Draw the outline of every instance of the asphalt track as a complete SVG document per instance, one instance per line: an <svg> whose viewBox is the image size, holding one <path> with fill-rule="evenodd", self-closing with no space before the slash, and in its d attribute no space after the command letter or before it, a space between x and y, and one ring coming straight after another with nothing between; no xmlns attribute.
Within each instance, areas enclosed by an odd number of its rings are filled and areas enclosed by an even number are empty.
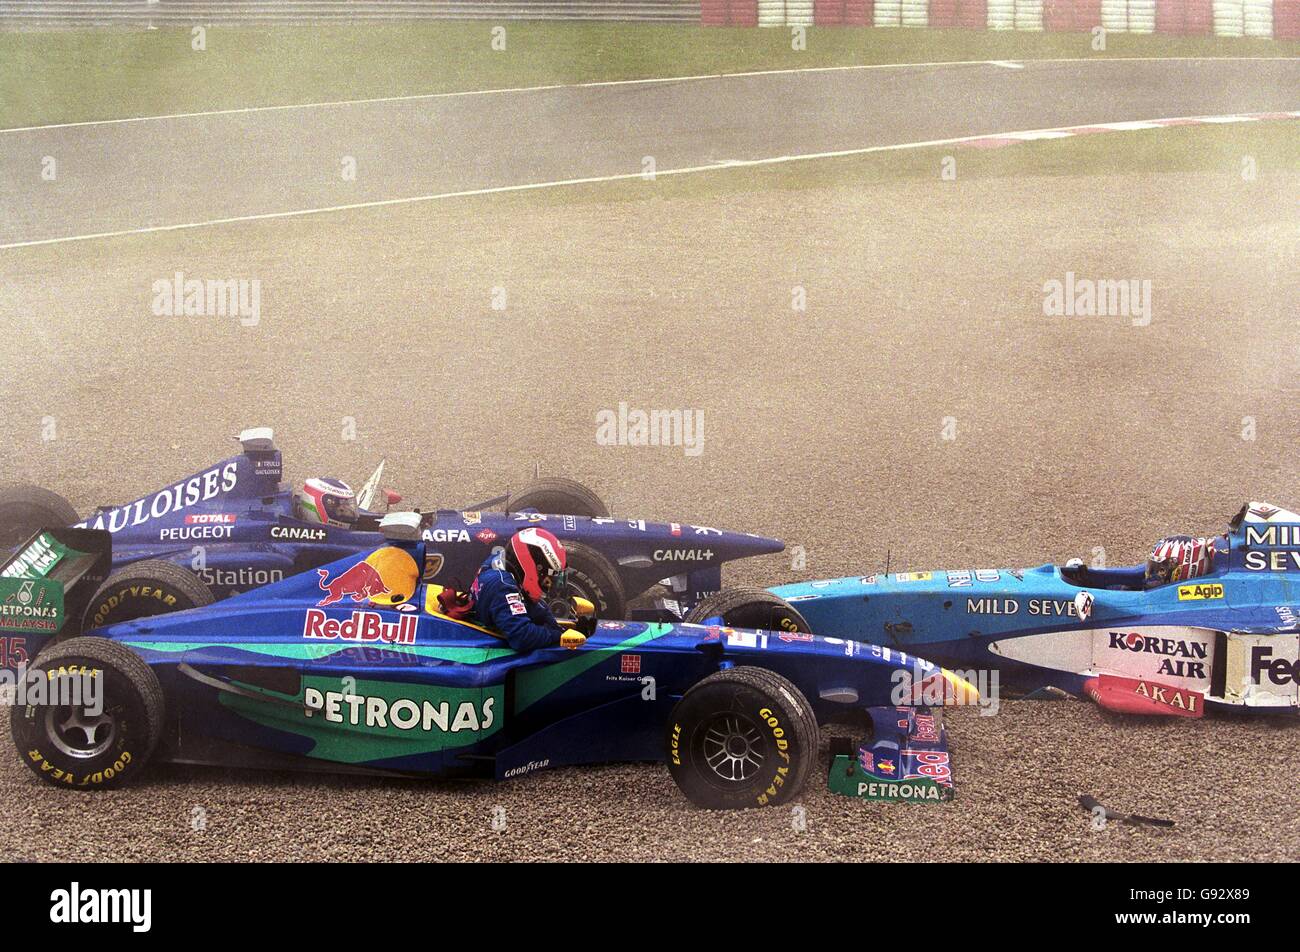
<svg viewBox="0 0 1300 952"><path fill-rule="evenodd" d="M322 106L317 108L163 118L146 122L54 127L0 133L0 244L451 192L642 172L646 155L662 170L724 162L1098 122L1295 109L1300 61L1216 59L1126 62L1100 58L1061 62L1024 61L1020 70L990 63L879 69L789 72L695 79L680 82L571 87ZM56 156L61 173L56 186L32 180L44 156ZM356 180L340 175L343 156L356 159Z"/></svg>
<svg viewBox="0 0 1300 952"><path fill-rule="evenodd" d="M391 483L419 505L461 505L521 483L534 466L589 481L620 514L726 526L781 537L801 551L736 565L729 583L767 584L880 570L1026 565L1104 552L1111 565L1140 560L1153 539L1172 531L1219 531L1243 500L1300 501L1297 173L1266 166L1248 183L1235 166L1220 173L1090 174L838 184L818 188L661 193L649 182L629 201L578 192L553 201L497 197L1 251L0 430L7 446L1 478L36 481L62 492L81 509L130 498L225 455L241 426L274 424L291 476L330 473L357 480L384 454ZM159 766L132 789L84 798L41 786L15 759L0 758L0 852L21 859L832 859L862 861L965 859L1295 860L1300 846L1292 793L1296 726L1284 718L1145 723L1068 701L1007 703L991 718L962 710L950 721L959 799L941 807L868 805L830 795L815 778L793 811L692 811L656 764L558 770L503 784L424 783ZM664 108L656 121L689 129L689 141L637 142L619 154L617 129L585 125L586 139L548 138L523 96L509 107L549 162L479 133L469 141L512 156L482 174L573 174L559 157L626 164L644 154L728 158L745 143L766 153L1093 121L1292 108L1293 64L963 67L921 73L935 101L967 100L943 122L925 110L878 106L917 84L886 71L585 91L549 118L574 128L587 102L728 97L734 109L695 129ZM5 187L35 208L9 234L24 237L319 199L324 183L263 182L275 163L252 165L175 130L259 129L254 147L269 154L337 160L325 110L0 135L7 149L93 143L85 172L64 158L58 208L6 166ZM151 286L178 270L201 277L254 277L262 283L261 322L155 316ZM1065 273L1152 281L1152 320L1044 317L1042 284ZM703 411L704 452L597 445L594 414L619 405ZM372 129L390 166L443 174L427 157L446 102L384 106ZM1173 819L1173 830L1091 825L1075 798L1087 792L1118 811ZM756 115L796 117L814 101L823 120L798 133L749 121ZM108 186L124 156L141 171L134 206ZM358 176L370 195L432 187L394 174L387 183ZM857 139L826 95L875 113L884 131L859 113ZM435 146L469 176L474 152L446 139ZM1040 70L1062 77L1055 99L1024 82ZM824 95L774 103L774 89L802 91L809 82ZM1084 97L1064 77L1086 75L1106 89ZM186 187L145 187L162 175L191 176ZM502 117L483 109L478 121L499 131ZM1153 104L1137 91L1155 88L1172 98ZM794 289L806 291L807 310L792 310Z"/></svg>

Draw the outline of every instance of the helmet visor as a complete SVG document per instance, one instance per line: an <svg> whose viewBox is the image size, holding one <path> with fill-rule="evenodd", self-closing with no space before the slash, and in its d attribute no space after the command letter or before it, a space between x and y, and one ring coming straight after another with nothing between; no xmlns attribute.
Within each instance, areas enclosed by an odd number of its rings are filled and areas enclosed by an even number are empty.
<svg viewBox="0 0 1300 952"><path fill-rule="evenodd" d="M1167 584L1171 581L1174 565L1174 559L1167 558L1159 560L1148 560L1146 568L1145 580L1147 589Z"/></svg>
<svg viewBox="0 0 1300 952"><path fill-rule="evenodd" d="M358 512L355 497L326 494L323 500L329 519L347 523L357 522Z"/></svg>

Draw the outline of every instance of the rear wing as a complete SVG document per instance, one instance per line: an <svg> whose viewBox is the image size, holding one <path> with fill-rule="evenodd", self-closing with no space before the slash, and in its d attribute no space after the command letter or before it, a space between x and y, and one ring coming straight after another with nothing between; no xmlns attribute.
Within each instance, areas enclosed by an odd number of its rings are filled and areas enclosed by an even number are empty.
<svg viewBox="0 0 1300 952"><path fill-rule="evenodd" d="M81 615L87 602L110 573L112 548L111 535L106 531L71 528L46 528L36 532L0 565L0 672L14 672L17 667L30 661L46 643L65 631L75 633L79 628Z"/></svg>

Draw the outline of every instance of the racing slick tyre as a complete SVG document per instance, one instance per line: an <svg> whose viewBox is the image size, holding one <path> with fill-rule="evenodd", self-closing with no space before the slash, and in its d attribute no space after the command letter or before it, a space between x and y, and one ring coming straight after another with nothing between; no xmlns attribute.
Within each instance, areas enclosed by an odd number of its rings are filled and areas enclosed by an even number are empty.
<svg viewBox="0 0 1300 952"><path fill-rule="evenodd" d="M15 704L11 714L11 731L19 756L38 777L63 789L98 790L115 787L135 777L146 765L163 731L164 695L154 671L126 646L104 638L74 638L46 650L30 669L40 683L49 687L45 698L28 695L26 704ZM85 687L93 678L99 695L87 705ZM46 672L64 675L50 678ZM30 672L26 684L34 684Z"/></svg>
<svg viewBox="0 0 1300 952"><path fill-rule="evenodd" d="M703 624L709 618L721 617L728 626L741 628L794 633L811 633L812 629L800 613L785 600L766 590L754 588L734 588L715 593L699 602L683 619L687 623Z"/></svg>
<svg viewBox="0 0 1300 952"><path fill-rule="evenodd" d="M82 620L82 630L87 630L124 621L209 605L215 600L211 591L193 572L172 563L159 560L143 560L125 567L110 575L94 594L87 605Z"/></svg>
<svg viewBox="0 0 1300 952"><path fill-rule="evenodd" d="M596 606L598 618L611 619L624 619L627 613L627 595L621 577L607 559L594 549L577 542L565 542L564 546L567 554L565 574L569 593L589 600Z"/></svg>
<svg viewBox="0 0 1300 952"><path fill-rule="evenodd" d="M66 527L77 523L80 517L70 503L58 494L32 485L20 484L0 488L0 554L10 551L24 542L39 529L50 527Z"/></svg>
<svg viewBox="0 0 1300 952"><path fill-rule="evenodd" d="M577 481L561 477L540 477L531 481L517 492L509 495L505 509L507 513L530 509L546 514L569 515L608 518L610 514L605 504L595 492Z"/></svg>
<svg viewBox="0 0 1300 952"><path fill-rule="evenodd" d="M674 707L667 729L667 757L670 774L687 798L698 806L716 809L739 809L783 804L798 796L818 755L818 730L815 715L807 699L789 680L767 669L744 666L719 671L694 685Z"/></svg>

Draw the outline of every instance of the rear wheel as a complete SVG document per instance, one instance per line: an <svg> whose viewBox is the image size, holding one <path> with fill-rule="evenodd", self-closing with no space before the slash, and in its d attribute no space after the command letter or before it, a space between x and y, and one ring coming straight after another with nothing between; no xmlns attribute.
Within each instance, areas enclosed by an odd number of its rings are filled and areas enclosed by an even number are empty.
<svg viewBox="0 0 1300 952"><path fill-rule="evenodd" d="M515 512L531 509L541 513L606 518L610 515L607 506L596 493L584 485L574 480L561 477L539 477L530 482L517 492L510 494L505 507L505 512Z"/></svg>
<svg viewBox="0 0 1300 952"><path fill-rule="evenodd" d="M193 572L171 563L158 560L144 560L125 567L109 576L92 597L85 610L82 621L83 631L120 622L212 604L215 599L209 588Z"/></svg>
<svg viewBox="0 0 1300 952"><path fill-rule="evenodd" d="M793 633L811 633L811 627L799 612L785 600L766 590L754 588L734 588L715 593L698 603L686 616L684 622L700 624L711 618L721 617L731 627Z"/></svg>
<svg viewBox="0 0 1300 952"><path fill-rule="evenodd" d="M695 805L715 809L736 809L784 804L799 794L817 756L818 732L813 708L796 686L776 672L754 667L737 667L715 673L692 687L674 707L668 726L666 743L670 773L681 790Z"/></svg>
<svg viewBox="0 0 1300 952"><path fill-rule="evenodd" d="M626 589L617 571L602 554L585 545L575 542L566 542L566 576L569 594L577 595L590 601L596 606L598 618L623 619L627 613L627 600Z"/></svg>
<svg viewBox="0 0 1300 952"><path fill-rule="evenodd" d="M162 733L164 697L156 675L143 660L121 644L101 638L78 637L46 650L32 667L25 685L28 703L14 706L11 716L11 730L19 756L38 777L56 786L82 790L108 789L134 778L146 765ZM46 687L47 697L35 697L34 682Z"/></svg>
<svg viewBox="0 0 1300 952"><path fill-rule="evenodd" d="M67 500L55 493L33 485L22 484L0 488L0 554L17 547L40 529L50 527L62 528L78 523L80 516Z"/></svg>

